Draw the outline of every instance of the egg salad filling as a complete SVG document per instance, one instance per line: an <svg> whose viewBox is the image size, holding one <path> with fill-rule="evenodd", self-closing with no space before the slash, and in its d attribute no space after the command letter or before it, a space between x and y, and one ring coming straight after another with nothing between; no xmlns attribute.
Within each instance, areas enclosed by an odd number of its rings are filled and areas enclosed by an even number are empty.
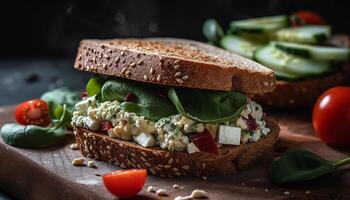
<svg viewBox="0 0 350 200"><path fill-rule="evenodd" d="M242 110L239 116L229 121L218 123L205 123L194 120L180 114L176 114L156 120L147 119L143 116L139 116L135 113L125 111L121 105L121 102L116 100L110 101L98 102L96 96L85 98L76 104L72 119L72 124L76 126L99 132L106 132L110 137L134 142L144 147L159 147L162 149L170 151L186 151L189 153L193 153L201 151L205 148L200 143L196 142L197 133L209 133L215 144L219 147L223 145L237 145L255 142L269 133L270 129L266 127L263 111L261 106L255 102L248 99L247 103Z"/></svg>

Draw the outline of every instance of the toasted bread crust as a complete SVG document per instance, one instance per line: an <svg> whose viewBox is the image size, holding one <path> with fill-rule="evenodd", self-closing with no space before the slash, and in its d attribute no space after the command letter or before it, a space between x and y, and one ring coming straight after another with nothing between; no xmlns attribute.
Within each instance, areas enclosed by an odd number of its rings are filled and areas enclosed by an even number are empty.
<svg viewBox="0 0 350 200"><path fill-rule="evenodd" d="M262 93L272 91L275 87L275 78L273 72L269 69L257 63L227 51L199 42L180 39L125 39L103 40L81 40L74 67L79 70L88 71L101 74L125 78L138 81L165 85L204 89L218 90L225 91L237 90L247 93Z"/></svg>
<svg viewBox="0 0 350 200"><path fill-rule="evenodd" d="M271 121L266 122L271 131L267 136L255 143L243 144L239 146L224 146L219 149L219 154L199 153L188 154L187 152L171 152L156 148L145 148L132 142L115 139L103 134L90 131L79 127L73 126L74 133L81 152L85 156L98 160L108 162L116 165L122 168L146 168L150 173L164 177L183 176L204 176L228 174L248 166L263 154L270 151L278 139L279 129L278 125Z"/></svg>
<svg viewBox="0 0 350 200"><path fill-rule="evenodd" d="M249 95L252 99L256 101L260 104L265 108L272 108L270 109L279 108L284 109L305 108L312 107L320 95L328 89L337 86L345 85L349 85L350 69L350 65L344 66L343 69L333 74L320 77L316 77L304 80L298 81L277 81L276 88L273 92L262 94L253 94Z"/></svg>

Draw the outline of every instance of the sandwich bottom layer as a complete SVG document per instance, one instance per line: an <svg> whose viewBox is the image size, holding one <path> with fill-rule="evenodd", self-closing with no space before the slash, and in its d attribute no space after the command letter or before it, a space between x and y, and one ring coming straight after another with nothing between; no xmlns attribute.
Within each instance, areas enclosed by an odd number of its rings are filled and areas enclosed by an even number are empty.
<svg viewBox="0 0 350 200"><path fill-rule="evenodd" d="M266 120L267 126L271 131L268 135L254 143L242 144L238 146L233 146L225 145L219 148L219 154L213 154L201 152L190 154L186 152L180 152L176 151L172 152L156 148L145 148L132 142L112 138L105 134L88 130L77 126L73 126L74 134L81 153L85 156L101 161L107 162L118 166L122 168L143 168L147 169L149 173L163 177L186 176L205 176L229 174L238 170L249 166L257 159L264 154L271 151L278 139L280 128L276 123L270 120Z"/></svg>

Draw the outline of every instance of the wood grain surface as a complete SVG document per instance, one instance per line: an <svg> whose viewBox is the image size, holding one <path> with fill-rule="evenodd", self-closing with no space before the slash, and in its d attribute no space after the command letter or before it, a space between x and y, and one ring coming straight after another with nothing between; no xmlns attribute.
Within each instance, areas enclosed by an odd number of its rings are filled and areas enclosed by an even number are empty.
<svg viewBox="0 0 350 200"><path fill-rule="evenodd" d="M265 155L251 167L234 174L227 176L208 177L204 179L195 177L171 179L149 176L144 189L151 185L168 190L169 197L159 197L155 194L142 191L136 199L172 199L179 195L183 196L188 195L195 189L202 189L208 192L211 199L320 199L350 199L350 167L343 167L334 174L320 178L315 181L284 187L273 185L267 180L267 171L272 159L279 156L286 151L302 148L311 150L327 159L335 160L347 157L350 153L345 150L334 149L322 143L314 134L310 122L309 113L296 114L292 113L269 113L278 122L281 128L280 138L274 151ZM68 134L65 140L51 148L41 149L24 149L11 147L5 144L0 140L0 189L5 191L19 199L51 200L60 199L92 199L97 200L116 199L106 191L99 175L116 170L119 168L108 163L96 162L97 168L79 167L72 166L71 162L74 158L81 157L78 151L71 150L69 146L74 142L73 134ZM1 107L0 112L0 125L14 121L13 116L14 107ZM184 189L172 189L173 184L179 184ZM305 194L308 190L311 194ZM287 190L289 195L284 194Z"/></svg>

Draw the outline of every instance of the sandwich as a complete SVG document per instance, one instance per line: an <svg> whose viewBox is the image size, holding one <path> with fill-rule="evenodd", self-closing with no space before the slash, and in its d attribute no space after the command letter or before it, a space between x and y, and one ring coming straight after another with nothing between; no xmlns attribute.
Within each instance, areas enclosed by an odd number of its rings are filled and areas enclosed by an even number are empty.
<svg viewBox="0 0 350 200"><path fill-rule="evenodd" d="M325 20L318 15L308 11L301 11L290 16L284 15L255 18L231 21L228 30L225 34L219 24L213 19L207 20L203 26L203 32L208 41L213 44L222 48L254 60L259 63L273 70L277 78L276 89L272 92L256 94L250 94L250 97L258 102L266 108L305 108L313 106L319 96L328 89L335 86L349 84L350 70L349 60L350 58L350 51L349 47L350 39L348 35L336 35L332 34L331 26L325 24Z"/></svg>
<svg viewBox="0 0 350 200"><path fill-rule="evenodd" d="M203 176L228 174L248 166L273 148L278 138L280 127L266 116L261 106L247 97L246 93L258 93L271 92L275 87L275 79L273 71L255 62L232 53L203 43L183 39L161 38L144 39L81 40L74 67L78 70L91 72L96 75L88 81L87 88L88 95L76 104L72 119L72 124L77 144L82 154L94 159L111 163L123 168L146 168L150 173L163 177L186 176Z"/></svg>

